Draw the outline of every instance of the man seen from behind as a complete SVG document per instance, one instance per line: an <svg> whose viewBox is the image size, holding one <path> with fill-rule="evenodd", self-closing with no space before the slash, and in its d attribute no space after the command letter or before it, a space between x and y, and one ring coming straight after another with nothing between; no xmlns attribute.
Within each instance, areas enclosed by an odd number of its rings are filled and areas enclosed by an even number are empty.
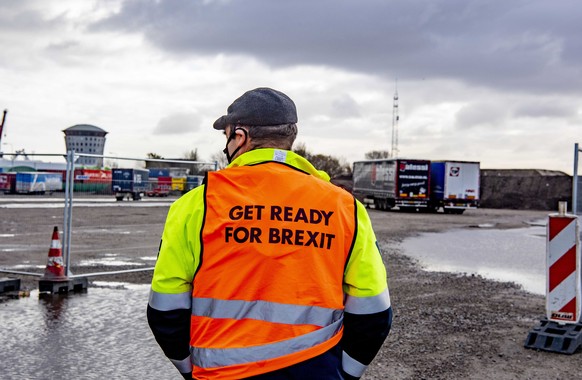
<svg viewBox="0 0 582 380"><path fill-rule="evenodd" d="M346 191L330 183L328 175L291 150L297 134L297 116L295 104L287 95L269 88L257 88L243 94L228 107L227 114L216 120L213 128L225 132L228 164L226 169L208 173L204 184L192 190L173 203L168 214L153 277L147 314L150 327L161 349L186 379L358 379L378 352L390 330L392 313L385 269L368 214L362 204Z"/></svg>

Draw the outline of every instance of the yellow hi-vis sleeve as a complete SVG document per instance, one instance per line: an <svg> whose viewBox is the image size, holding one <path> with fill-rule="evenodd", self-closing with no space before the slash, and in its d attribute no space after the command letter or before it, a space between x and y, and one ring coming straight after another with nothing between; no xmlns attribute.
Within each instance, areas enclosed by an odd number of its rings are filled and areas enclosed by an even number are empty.
<svg viewBox="0 0 582 380"><path fill-rule="evenodd" d="M388 290L386 269L381 256L369 216L362 202L356 201L357 207L357 234L355 243L344 274L344 291L348 296L361 297L374 297Z"/></svg>
<svg viewBox="0 0 582 380"><path fill-rule="evenodd" d="M191 291L194 274L200 262L200 233L202 226L204 211L204 184L191 190L173 203L168 212L152 280L152 291L163 294L176 294Z"/></svg>

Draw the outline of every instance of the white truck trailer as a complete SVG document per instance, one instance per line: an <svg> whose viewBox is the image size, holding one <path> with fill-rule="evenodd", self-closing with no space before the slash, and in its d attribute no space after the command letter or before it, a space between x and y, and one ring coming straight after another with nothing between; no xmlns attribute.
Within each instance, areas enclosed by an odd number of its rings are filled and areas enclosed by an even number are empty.
<svg viewBox="0 0 582 380"><path fill-rule="evenodd" d="M431 161L431 167L430 196L429 207L430 211L436 211L442 207L445 213L458 214L462 214L466 209L477 208L479 204L480 188L480 163L467 161Z"/></svg>

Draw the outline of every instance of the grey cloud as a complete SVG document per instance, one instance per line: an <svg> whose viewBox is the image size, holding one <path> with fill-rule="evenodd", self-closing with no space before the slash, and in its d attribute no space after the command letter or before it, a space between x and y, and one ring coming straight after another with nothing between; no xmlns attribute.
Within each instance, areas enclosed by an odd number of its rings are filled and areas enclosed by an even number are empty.
<svg viewBox="0 0 582 380"><path fill-rule="evenodd" d="M464 129L477 127L487 125L496 127L507 117L509 113L507 109L503 104L482 102L483 103L475 103L464 107L457 112L456 117L456 123L455 127L458 129Z"/></svg>
<svg viewBox="0 0 582 380"><path fill-rule="evenodd" d="M49 51L60 52L66 51L77 48L81 45L78 41L69 40L58 42L50 44L45 48Z"/></svg>
<svg viewBox="0 0 582 380"><path fill-rule="evenodd" d="M153 131L153 135L169 135L189 133L198 131L201 120L199 115L191 113L177 113L165 117L160 120Z"/></svg>
<svg viewBox="0 0 582 380"><path fill-rule="evenodd" d="M513 112L514 116L521 117L525 117L538 118L543 117L550 118L571 118L576 117L577 112L576 105L562 104L557 101L552 103L549 99L545 101L532 102L518 106Z"/></svg>
<svg viewBox="0 0 582 380"><path fill-rule="evenodd" d="M345 118L355 118L360 117L360 113L359 106L355 100L351 96L347 94L343 94L333 100L331 106L331 113L334 117Z"/></svg>
<svg viewBox="0 0 582 380"><path fill-rule="evenodd" d="M66 23L62 15L46 18L40 10L35 9L34 1L5 1L0 3L0 29L9 33L23 32L26 33L37 33L59 27Z"/></svg>
<svg viewBox="0 0 582 380"><path fill-rule="evenodd" d="M125 30L144 34L149 41L161 49L177 54L244 54L255 57L275 67L303 64L324 65L394 78L413 79L423 77L456 79L467 83L525 91L582 91L582 76L578 67L582 59L579 21L582 17L582 8L576 0L551 1L547 0L521 0L506 2L497 1L435 0L356 1L336 0L278 2L270 0L208 1L131 0L124 2L121 11L91 26L92 30Z"/></svg>

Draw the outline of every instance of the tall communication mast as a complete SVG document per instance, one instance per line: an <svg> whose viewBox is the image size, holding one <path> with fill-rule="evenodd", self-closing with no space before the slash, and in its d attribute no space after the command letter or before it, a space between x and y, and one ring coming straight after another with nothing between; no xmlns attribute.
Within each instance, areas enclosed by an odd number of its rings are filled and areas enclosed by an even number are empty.
<svg viewBox="0 0 582 380"><path fill-rule="evenodd" d="M6 117L8 110L5 109L3 112L2 120L0 126L0 158L4 157L3 156L2 151L2 138L4 131L4 125Z"/></svg>
<svg viewBox="0 0 582 380"><path fill-rule="evenodd" d="M4 126L5 121L8 110L5 109L3 112L3 115L2 120L0 124L0 150L1 148L1 143Z"/></svg>
<svg viewBox="0 0 582 380"><path fill-rule="evenodd" d="M397 85L395 85L395 91L393 99L393 109L392 132L392 136L390 156L392 158L397 158L399 153L398 146L398 124L399 120L398 107L398 96Z"/></svg>

